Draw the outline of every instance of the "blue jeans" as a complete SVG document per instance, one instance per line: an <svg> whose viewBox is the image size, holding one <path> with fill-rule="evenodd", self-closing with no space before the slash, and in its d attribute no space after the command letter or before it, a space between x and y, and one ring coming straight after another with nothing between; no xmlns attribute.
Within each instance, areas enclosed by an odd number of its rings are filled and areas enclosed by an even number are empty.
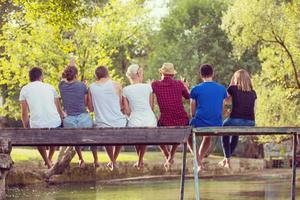
<svg viewBox="0 0 300 200"><path fill-rule="evenodd" d="M93 126L93 121L89 113L83 113L78 115L72 116L66 116L63 120L63 124L64 128L92 128ZM90 147L92 150L96 150L97 148L96 146L92 146ZM81 149L80 145L74 148Z"/></svg>
<svg viewBox="0 0 300 200"><path fill-rule="evenodd" d="M65 128L92 128L93 126L93 122L89 114L90 113L84 113L74 116L66 116L63 120L63 124Z"/></svg>
<svg viewBox="0 0 300 200"><path fill-rule="evenodd" d="M226 158L230 158L232 155L238 143L239 137L240 136L222 136L221 139L223 151ZM224 120L223 125L224 126L255 126L255 121L243 119L233 118L228 118Z"/></svg>

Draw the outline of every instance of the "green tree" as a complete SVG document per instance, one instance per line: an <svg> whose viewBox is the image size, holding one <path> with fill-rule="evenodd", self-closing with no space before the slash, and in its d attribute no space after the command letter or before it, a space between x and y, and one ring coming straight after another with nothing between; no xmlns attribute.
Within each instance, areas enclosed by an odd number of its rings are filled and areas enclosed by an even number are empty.
<svg viewBox="0 0 300 200"><path fill-rule="evenodd" d="M219 1L201 0L175 0L171 2L168 15L161 20L160 28L158 32L154 37L151 46L153 50L150 54L149 68L148 76L158 75L157 69L165 62L173 62L180 75L188 79L192 84L196 84L198 81L197 75L198 65L202 63L210 63L215 66L216 76L216 80L224 84L228 84L234 71L240 68L245 68L252 72L259 68L259 64L255 54L256 50L250 50L239 59L232 56L232 46L225 32L220 28L222 13L227 10L228 4L226 0Z"/></svg>
<svg viewBox="0 0 300 200"><path fill-rule="evenodd" d="M93 80L93 71L99 65L106 65L110 67L114 78L121 80L120 73L124 66L114 66L121 59L127 62L135 57L147 42L147 33L150 21L146 16L147 11L142 5L141 1L127 1L111 0L105 3L107 1L75 1L71 0L63 1L47 1L47 2L36 0L30 2L26 1L17 0L13 2L19 9L7 15L7 22L3 25L0 37L0 45L5 50L1 53L0 64L0 86L6 88L2 92L5 97L4 105L0 110L2 116L19 118L19 106L18 97L21 87L28 82L28 70L34 66L39 66L44 69L45 75L45 81L56 86L61 78L61 73L64 67L68 64L70 57L70 53L74 53L76 58L77 65L80 70L80 76L82 79Z"/></svg>
<svg viewBox="0 0 300 200"><path fill-rule="evenodd" d="M299 126L300 122L300 79L299 75L300 71L300 56L299 47L300 41L299 37L300 19L300 1L294 1L260 0L262 1L242 0L244 1L236 1L228 10L223 18L222 27L228 35L234 46L235 55L240 56L248 49L254 46L258 47L258 52L259 58L262 64L262 71L254 77L255 87L258 93L257 120L257 124L263 126ZM279 141L285 138L279 137L261 137L262 142L271 141Z"/></svg>

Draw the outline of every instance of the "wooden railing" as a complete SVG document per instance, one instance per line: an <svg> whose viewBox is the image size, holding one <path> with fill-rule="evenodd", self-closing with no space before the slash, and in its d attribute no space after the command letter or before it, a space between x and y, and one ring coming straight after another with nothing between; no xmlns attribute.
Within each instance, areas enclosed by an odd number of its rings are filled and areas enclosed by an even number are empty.
<svg viewBox="0 0 300 200"><path fill-rule="evenodd" d="M300 134L300 128L298 127L241 127L206 127L204 128L197 128L193 129L193 145L194 153L196 150L196 136L213 136L234 135L245 136L268 135L290 135L293 141L293 158L292 165L291 196L291 200L296 200L296 157L297 139L297 135ZM197 168L197 159L194 155L194 172L195 190L196 200L200 200L199 183Z"/></svg>
<svg viewBox="0 0 300 200"><path fill-rule="evenodd" d="M191 127L176 127L140 128L101 128L79 129L0 129L0 168L1 172L0 183L0 200L5 199L5 181L6 175L12 165L12 161L10 157L11 146L77 146L96 145L100 146L107 145L139 145L143 144L148 145L173 144L184 144L180 190L180 199L184 200L184 186L186 166L187 140L191 133Z"/></svg>
<svg viewBox="0 0 300 200"><path fill-rule="evenodd" d="M187 142L190 135L193 134L193 145L194 153L196 150L196 136L211 136L234 135L245 135L249 136L260 135L290 135L293 140L293 154L291 199L295 200L296 196L296 158L297 134L300 134L300 127L282 127L278 128L270 127L217 127L197 128L193 129L187 126L188 127L168 127L146 128L101 128L79 129L0 129L0 170L1 174L0 179L0 199L5 199L5 177L12 165L12 161L10 157L11 146L52 146L65 146L108 145L137 145L142 144L149 145L172 144L183 144L182 169L180 187L180 200L184 200L184 189L186 165ZM200 200L199 186L199 182L197 170L197 163L196 154L194 154L194 173L196 200Z"/></svg>

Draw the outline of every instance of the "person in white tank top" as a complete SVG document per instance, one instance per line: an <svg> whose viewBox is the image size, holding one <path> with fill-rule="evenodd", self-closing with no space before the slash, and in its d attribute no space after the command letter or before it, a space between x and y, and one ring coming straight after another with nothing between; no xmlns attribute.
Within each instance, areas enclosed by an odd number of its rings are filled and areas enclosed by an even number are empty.
<svg viewBox="0 0 300 200"><path fill-rule="evenodd" d="M95 70L96 81L90 85L89 91L88 106L90 111L95 113L95 127L125 127L127 123L126 116L121 112L122 102L122 87L120 83L115 82L110 79L109 74L107 67L101 66ZM107 165L112 172L116 167L116 161L122 146L105 146L108 155L111 161Z"/></svg>
<svg viewBox="0 0 300 200"><path fill-rule="evenodd" d="M143 70L138 64L134 64L129 66L126 74L131 84L123 89L124 103L124 110L125 114L129 116L128 127L157 127L157 120L153 111L153 102L154 98L152 92L152 88L150 84L143 84ZM146 151L146 145L135 145L136 151L139 157L138 162L134 166L138 169L143 169L144 165L144 160L143 162L144 155Z"/></svg>

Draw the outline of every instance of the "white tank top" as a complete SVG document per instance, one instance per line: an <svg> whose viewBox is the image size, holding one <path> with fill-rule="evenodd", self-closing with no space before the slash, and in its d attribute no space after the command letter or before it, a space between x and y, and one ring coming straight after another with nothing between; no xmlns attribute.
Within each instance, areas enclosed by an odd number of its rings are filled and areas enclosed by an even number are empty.
<svg viewBox="0 0 300 200"><path fill-rule="evenodd" d="M94 110L95 116L95 123L96 127L125 127L127 122L126 118L121 111L120 103L120 99L115 90L115 88L114 83L110 80L109 80L104 83L94 83L90 85L90 91L91 93Z"/></svg>
<svg viewBox="0 0 300 200"><path fill-rule="evenodd" d="M152 88L150 84L146 84L138 83L140 84L136 84L130 85L128 86L123 89L123 94L128 100L131 111L130 118L129 116L128 126L131 127L154 127L157 125L157 121L155 116L151 108L149 100L152 93Z"/></svg>

